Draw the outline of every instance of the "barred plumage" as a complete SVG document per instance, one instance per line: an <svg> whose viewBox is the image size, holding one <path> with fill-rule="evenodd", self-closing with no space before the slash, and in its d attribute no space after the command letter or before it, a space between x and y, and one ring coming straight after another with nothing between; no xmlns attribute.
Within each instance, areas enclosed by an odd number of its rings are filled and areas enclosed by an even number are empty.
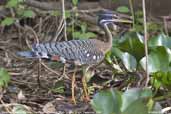
<svg viewBox="0 0 171 114"><path fill-rule="evenodd" d="M63 63L72 61L76 63L75 64L79 65L88 64L94 64L98 63L103 60L104 56L103 52L101 50L97 49L96 43L94 39L91 39L87 40L75 40L59 42L53 43L55 42L44 43L38 44L34 44L32 47L32 51L30 52L28 51L27 55L26 52L19 52L18 55L30 58L39 58L54 59L52 58L58 56L58 60L63 62L65 62ZM29 52L30 54L30 55L28 54Z"/></svg>
<svg viewBox="0 0 171 114"><path fill-rule="evenodd" d="M130 21L123 21L119 16L119 18L111 12L110 11L106 11L99 15L98 24L99 25L104 29L107 37L107 41L105 42L98 40L94 39L82 40L75 40L59 42L51 42L47 43L35 44L32 46L32 51L28 51L20 52L17 53L18 55L23 56L29 58L44 58L54 60L58 60L63 62L63 63L72 61L78 65L89 64L87 65L96 64L103 60L105 53L111 49L112 45L112 35L108 27L109 24L128 23L130 23Z"/></svg>

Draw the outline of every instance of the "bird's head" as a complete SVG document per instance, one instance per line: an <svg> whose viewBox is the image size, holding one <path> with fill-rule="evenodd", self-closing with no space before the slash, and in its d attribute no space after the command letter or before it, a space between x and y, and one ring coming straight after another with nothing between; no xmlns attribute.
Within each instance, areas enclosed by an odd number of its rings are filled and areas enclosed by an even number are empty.
<svg viewBox="0 0 171 114"><path fill-rule="evenodd" d="M104 11L99 12L98 19L98 25L102 27L104 27L104 25L113 24L111 25L119 26L119 27L124 24L131 24L132 22L131 18L129 18L131 17L123 14L119 14L112 11L106 10Z"/></svg>

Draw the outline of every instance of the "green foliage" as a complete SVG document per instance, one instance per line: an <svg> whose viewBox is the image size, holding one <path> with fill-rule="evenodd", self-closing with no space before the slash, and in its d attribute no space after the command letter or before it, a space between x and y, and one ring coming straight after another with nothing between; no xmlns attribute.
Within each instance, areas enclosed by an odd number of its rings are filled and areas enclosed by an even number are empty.
<svg viewBox="0 0 171 114"><path fill-rule="evenodd" d="M114 114L112 113L120 114L121 112L120 108L122 103L121 100L121 93L113 89L109 89L111 90L100 91L99 93L95 94L92 101L91 100L91 104L93 108L96 112L96 113L101 114Z"/></svg>
<svg viewBox="0 0 171 114"><path fill-rule="evenodd" d="M12 112L16 114L28 114L28 112L26 108L22 105L17 105L13 107Z"/></svg>
<svg viewBox="0 0 171 114"><path fill-rule="evenodd" d="M127 70L133 72L131 71L135 71L137 67L139 61L143 56L144 58L144 46L142 36L135 32L130 32L128 33L127 33L120 38L115 38L113 41L113 47L111 52L112 52L108 58L106 56L106 60L107 59L110 64L113 64L111 63L113 62L109 62L109 60L112 61L113 57L115 56L121 60Z"/></svg>
<svg viewBox="0 0 171 114"><path fill-rule="evenodd" d="M6 5L7 8L17 7L17 6L19 2L18 0L8 0L7 4Z"/></svg>
<svg viewBox="0 0 171 114"><path fill-rule="evenodd" d="M148 60L148 70L150 74L153 78L153 81L151 81L157 89L158 87L162 85L171 85L170 77L171 71L171 66L170 68L171 62L171 37L166 36L165 34L161 33L160 35L154 36L148 40L148 47L149 51ZM134 71L138 69L136 68L143 68L145 71L146 65L145 66L146 60L146 58L144 52L144 40L143 36L138 33L133 31L134 32L129 32L124 35L119 39L115 38L115 39L113 42L113 47L111 55L107 58L111 65L112 63L112 57L115 56L121 60L125 67L128 71Z"/></svg>
<svg viewBox="0 0 171 114"><path fill-rule="evenodd" d="M4 26L8 26L13 24L13 22L14 24L16 20L24 17L25 18L34 18L35 17L35 13L32 11L34 10L28 9L21 3L25 0L8 0L8 1L5 6L7 7L5 8L13 8L16 12L15 17L6 17L1 21L1 25Z"/></svg>
<svg viewBox="0 0 171 114"><path fill-rule="evenodd" d="M128 7L126 6L121 6L117 8L116 11L123 13L128 13L129 11Z"/></svg>
<svg viewBox="0 0 171 114"><path fill-rule="evenodd" d="M60 94L64 93L64 88L65 90L64 83L63 81L59 81L55 83L55 86L50 90L56 93L60 93Z"/></svg>
<svg viewBox="0 0 171 114"><path fill-rule="evenodd" d="M76 31L72 32L72 37L78 39L85 39L97 37L95 36L97 35L92 32L87 32L87 25L85 24L81 24L80 28L81 26L81 31Z"/></svg>
<svg viewBox="0 0 171 114"><path fill-rule="evenodd" d="M3 68L0 68L0 88L5 87L7 87L7 83L8 84L10 80L10 76L7 71Z"/></svg>
<svg viewBox="0 0 171 114"><path fill-rule="evenodd" d="M28 18L34 18L35 17L35 13L31 10L24 10L22 14L23 17Z"/></svg>
<svg viewBox="0 0 171 114"><path fill-rule="evenodd" d="M78 2L78 0L72 0L72 4L75 6L77 6Z"/></svg>
<svg viewBox="0 0 171 114"><path fill-rule="evenodd" d="M10 17L6 17L6 18L2 20L1 25L4 26L8 26L14 23L15 21L15 19Z"/></svg>
<svg viewBox="0 0 171 114"><path fill-rule="evenodd" d="M169 71L170 68L169 63L170 62L169 59L169 53L167 52L167 48L166 48L162 46L157 46L159 47L152 48L152 49L149 54L148 59L148 69L150 73L158 72L159 71L167 71L165 72ZM140 63L145 70L145 67L146 57L143 57L140 62Z"/></svg>
<svg viewBox="0 0 171 114"><path fill-rule="evenodd" d="M54 16L58 16L62 14L57 10L50 12L50 15Z"/></svg>
<svg viewBox="0 0 171 114"><path fill-rule="evenodd" d="M133 56L126 52L123 52L117 48L113 48L112 51L112 52L116 57L120 58L123 63L128 71L135 71L137 66L137 62L134 56Z"/></svg>
<svg viewBox="0 0 171 114"><path fill-rule="evenodd" d="M170 71L166 72L160 71L161 72L156 72L152 74L152 75L155 80L153 81L155 81L154 84L156 88L158 88L162 85L167 86L167 87L171 85L171 72Z"/></svg>
<svg viewBox="0 0 171 114"><path fill-rule="evenodd" d="M151 106L156 104L151 102L154 101L151 99L152 95L152 91L150 89L146 89L132 88L134 89L130 89L123 93L120 92L114 89L107 90L98 92L99 93L95 94L91 102L91 104L93 108L96 112L96 113L101 114L148 114L148 111L155 110L155 106ZM150 109L150 106L152 107L154 107Z"/></svg>

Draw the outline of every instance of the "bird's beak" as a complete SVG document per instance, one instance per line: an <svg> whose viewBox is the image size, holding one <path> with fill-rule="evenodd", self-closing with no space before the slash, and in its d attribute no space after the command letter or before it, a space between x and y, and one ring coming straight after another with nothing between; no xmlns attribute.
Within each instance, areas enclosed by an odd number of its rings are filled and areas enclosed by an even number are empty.
<svg viewBox="0 0 171 114"><path fill-rule="evenodd" d="M129 16L124 14L120 14L116 13L118 14L113 14L113 18L112 19L114 23L119 23L128 24L132 24L133 23L132 20L131 16Z"/></svg>

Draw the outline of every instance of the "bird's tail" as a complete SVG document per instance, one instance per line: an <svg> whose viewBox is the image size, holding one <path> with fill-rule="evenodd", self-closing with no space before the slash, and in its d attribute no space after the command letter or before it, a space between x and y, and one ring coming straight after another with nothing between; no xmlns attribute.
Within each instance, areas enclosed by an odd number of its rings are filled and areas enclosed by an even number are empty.
<svg viewBox="0 0 171 114"><path fill-rule="evenodd" d="M22 51L15 53L19 56L27 58L40 58L34 53L36 52L30 51Z"/></svg>

